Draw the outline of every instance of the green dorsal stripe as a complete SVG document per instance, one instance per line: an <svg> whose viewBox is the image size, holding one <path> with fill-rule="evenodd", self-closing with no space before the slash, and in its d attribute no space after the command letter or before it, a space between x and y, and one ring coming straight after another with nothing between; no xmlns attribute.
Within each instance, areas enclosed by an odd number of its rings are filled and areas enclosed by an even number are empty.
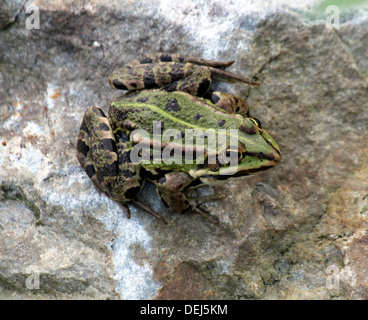
<svg viewBox="0 0 368 320"><path fill-rule="evenodd" d="M171 121L179 123L185 127L195 129L199 129L203 131L204 132L209 129L212 129L199 126L178 118L175 114L172 115L168 112L167 112L163 109L154 105L147 103L142 103L134 102L134 107L137 108L148 108L162 116L164 118L170 119ZM234 120L233 116L229 114L223 113L222 112L223 117L229 117L229 115L232 120ZM229 130L226 130L226 134L231 137ZM128 108L131 104L131 102L126 104ZM216 131L222 128L212 128ZM233 129L238 129L236 128L230 128Z"/></svg>

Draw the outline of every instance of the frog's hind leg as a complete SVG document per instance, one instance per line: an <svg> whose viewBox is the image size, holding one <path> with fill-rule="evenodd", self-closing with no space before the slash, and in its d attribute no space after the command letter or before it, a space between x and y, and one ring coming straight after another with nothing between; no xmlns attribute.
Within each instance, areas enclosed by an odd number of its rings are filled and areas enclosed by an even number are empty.
<svg viewBox="0 0 368 320"><path fill-rule="evenodd" d="M163 86L162 89L169 92L178 91L185 92L192 95L201 97L205 95L209 90L211 86L212 81L210 72L208 68L189 63L183 64L185 65L174 63L171 67L172 70L171 75L171 82Z"/></svg>
<svg viewBox="0 0 368 320"><path fill-rule="evenodd" d="M95 169L93 165L92 153L91 148L89 134L90 133L88 128L83 119L83 121L80 127L77 144L77 158L81 166L96 187L100 192L104 192L103 188L100 183L97 177Z"/></svg>
<svg viewBox="0 0 368 320"><path fill-rule="evenodd" d="M208 67L212 75L216 80L220 80L231 83L236 82L243 82L252 85L259 85L259 83L251 79L223 70L221 70L233 64L235 60L223 61L217 61L205 59L200 58L196 57L170 53L156 53L147 55L142 59L137 59L130 62L127 66L131 68L136 68L137 65L154 63L155 64L159 63L176 62L184 64L187 63L195 64L195 65Z"/></svg>
<svg viewBox="0 0 368 320"><path fill-rule="evenodd" d="M124 203L134 198L140 190L140 178L138 165L129 162L129 158L124 164L124 157L119 159L119 152L122 153L121 146L116 144L115 137L108 120L103 112L99 107L93 106L86 110L83 120L79 134L78 143L78 159L81 165L97 188L122 206L129 218L129 211Z"/></svg>
<svg viewBox="0 0 368 320"><path fill-rule="evenodd" d="M160 62L158 63L153 63L139 64L134 67L125 67L114 70L109 77L109 83L114 89L128 90L132 91L134 90L158 88L169 92L180 91L188 93L192 95L202 96L209 90L211 83L211 73L208 67L199 66L191 63L167 62Z"/></svg>

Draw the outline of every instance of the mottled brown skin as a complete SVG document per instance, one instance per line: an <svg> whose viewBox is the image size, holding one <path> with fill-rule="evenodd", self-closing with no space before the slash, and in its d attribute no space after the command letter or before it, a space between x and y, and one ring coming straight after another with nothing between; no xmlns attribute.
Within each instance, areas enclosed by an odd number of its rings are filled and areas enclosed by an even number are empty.
<svg viewBox="0 0 368 320"><path fill-rule="evenodd" d="M192 57L188 57L177 54L159 53L158 54L150 55L140 60L133 60L125 67L114 70L109 77L109 82L112 87L116 89L129 90L137 90L159 88L169 92L176 91L186 92L194 96L205 97L222 109L231 113L237 113L243 116L248 116L249 113L246 101L232 94L221 92L212 92L210 88L212 81L212 77L229 82L234 82L239 81L254 85L258 85L258 83L249 79L230 73L220 69L230 65L235 61L220 62Z"/></svg>
<svg viewBox="0 0 368 320"><path fill-rule="evenodd" d="M130 163L129 156L125 154L130 150L129 145L131 145L131 141L117 141L113 134L108 120L102 110L98 107L90 107L86 112L81 126L77 145L78 153L77 157L82 167L95 185L99 190L120 203L134 198L140 189L141 183L141 179L139 173L139 165ZM125 191L127 183L129 186L129 190ZM91 130L88 128L98 128L98 130Z"/></svg>
<svg viewBox="0 0 368 320"><path fill-rule="evenodd" d="M108 118L98 106L90 107L85 113L78 137L78 159L82 167L95 185L99 190L121 205L129 218L130 214L126 203L130 201L157 217L159 215L139 200L138 194L145 178L155 182L158 193L165 204L173 211L181 213L190 211L199 213L216 223L217 219L198 208L201 203L214 199L219 199L223 195L218 195L203 199L191 198L186 195L186 189L200 183L197 179L185 172L178 171L168 172L158 167L154 169L143 168L140 164L132 163L130 159L130 151L133 145L130 135L131 131L138 128L137 124L129 119L134 119L134 114L143 111L132 102L132 107L122 109L114 107L111 103ZM115 69L109 77L109 82L112 87L118 89L128 90L128 94L121 98L128 99L131 91L134 97L136 90L151 90L156 88L168 92L178 91L187 94L187 98L193 101L193 105L205 104L208 110L214 109L205 100L196 97L204 97L210 100L219 108L230 114L238 113L244 117L248 117L248 105L244 100L231 94L220 92L212 92L210 88L213 77L231 82L240 81L250 84L257 85L254 81L227 72L221 69L233 64L233 61L219 62L174 54L160 53L130 62L126 67ZM245 126L239 130L251 135L261 132L260 126L255 120L253 124ZM168 99L165 109L169 112L174 112L183 107L172 99ZM279 150L269 155L271 166L275 165L280 161ZM147 97L137 98L136 103L143 103L150 98L148 94ZM204 115L193 113L194 122ZM219 128L225 123L220 120L218 124Z"/></svg>

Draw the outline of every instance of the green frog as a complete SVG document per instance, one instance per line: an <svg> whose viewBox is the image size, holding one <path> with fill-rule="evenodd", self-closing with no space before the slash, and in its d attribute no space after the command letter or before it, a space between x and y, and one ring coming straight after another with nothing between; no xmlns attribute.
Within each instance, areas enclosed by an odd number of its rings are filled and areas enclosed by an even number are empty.
<svg viewBox="0 0 368 320"><path fill-rule="evenodd" d="M107 117L101 108L94 106L87 109L80 128L77 145L78 153L77 157L82 167L97 188L120 205L129 219L130 213L127 203L131 202L165 222L163 218L141 199L140 192L145 181L149 180L153 182L162 201L171 211L180 213L196 212L217 223L217 218L200 208L201 204L211 200L224 198L222 194L199 198L191 196L189 190L203 184L223 183L232 178L250 175L275 167L281 160L280 149L274 140L262 127L260 121L249 116L248 106L245 100L231 94L211 90L212 79L229 82L239 81L251 85L259 85L255 81L223 70L235 61L220 62L177 54L157 53L131 62L125 66L114 70L110 75L108 81L113 88L127 91L124 95L110 102Z"/></svg>

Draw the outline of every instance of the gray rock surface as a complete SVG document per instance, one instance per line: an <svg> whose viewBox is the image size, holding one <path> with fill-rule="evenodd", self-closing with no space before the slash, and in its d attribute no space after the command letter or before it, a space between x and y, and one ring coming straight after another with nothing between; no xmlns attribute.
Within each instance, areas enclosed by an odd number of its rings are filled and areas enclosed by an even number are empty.
<svg viewBox="0 0 368 320"><path fill-rule="evenodd" d="M85 1L54 0L33 2L39 9L40 29L26 29L27 12L23 2L4 2L0 8L0 297L7 299L33 298L128 299L368 299L368 184L368 81L368 10L364 7L346 16L342 14L339 29L328 29L324 20L306 21L307 0L291 6L288 1L254 2L245 5L243 1L207 1L195 0L181 3L161 1L107 1L103 0ZM259 118L281 147L283 160L277 168L252 177L233 180L221 187L202 187L202 194L226 193L226 199L203 205L220 219L217 227L199 216L173 214L163 207L151 184L144 189L145 199L170 222L164 225L146 213L131 206L132 218L128 221L118 205L97 191L76 160L76 144L78 131L85 109L91 105L100 105L106 110L109 101L120 94L108 87L107 76L114 68L146 53L163 51L176 52L212 59L237 61L229 70L250 77L255 77L262 85L251 89L241 84L218 84L219 88L247 98L253 116Z"/></svg>
<svg viewBox="0 0 368 320"><path fill-rule="evenodd" d="M3 0L0 4L0 30L4 29L5 28L14 22L20 13L24 6L25 2L25 0Z"/></svg>

